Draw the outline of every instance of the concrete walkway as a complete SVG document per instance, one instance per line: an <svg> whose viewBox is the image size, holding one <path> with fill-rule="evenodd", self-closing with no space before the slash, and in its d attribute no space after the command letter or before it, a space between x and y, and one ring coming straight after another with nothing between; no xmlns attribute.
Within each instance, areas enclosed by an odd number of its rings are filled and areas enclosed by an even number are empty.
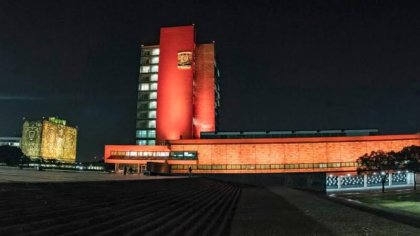
<svg viewBox="0 0 420 236"><path fill-rule="evenodd" d="M283 198L271 192L265 188L253 187L243 187L241 197L237 206L231 228L231 235L236 235L240 236L249 235L332 235L332 233L323 225L319 223L299 209L288 202Z"/></svg>
<svg viewBox="0 0 420 236"><path fill-rule="evenodd" d="M323 197L319 197L311 193L280 187L268 187L269 190L282 197L305 213L306 215L311 217L321 224L325 225L334 235L420 235L420 229L414 227L390 220L356 209L333 202Z"/></svg>

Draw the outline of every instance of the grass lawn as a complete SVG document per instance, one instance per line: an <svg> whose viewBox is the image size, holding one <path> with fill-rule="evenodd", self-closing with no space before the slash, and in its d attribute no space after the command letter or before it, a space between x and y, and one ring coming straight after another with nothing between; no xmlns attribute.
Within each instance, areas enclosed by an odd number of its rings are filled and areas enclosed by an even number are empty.
<svg viewBox="0 0 420 236"><path fill-rule="evenodd" d="M386 208L405 212L414 214L420 217L420 191L418 192L393 192L382 194L377 194L377 193L370 195L365 194L357 196L345 196L348 198L372 205L373 206Z"/></svg>

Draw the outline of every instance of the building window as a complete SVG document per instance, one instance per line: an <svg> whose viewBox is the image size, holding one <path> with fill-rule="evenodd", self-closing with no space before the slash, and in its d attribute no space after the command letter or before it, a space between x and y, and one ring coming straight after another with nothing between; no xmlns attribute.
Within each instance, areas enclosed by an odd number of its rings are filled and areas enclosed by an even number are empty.
<svg viewBox="0 0 420 236"><path fill-rule="evenodd" d="M151 54L154 55L159 55L160 53L160 49L158 48L154 48L156 49L153 49Z"/></svg>
<svg viewBox="0 0 420 236"><path fill-rule="evenodd" d="M158 99L157 98L157 92L151 92L150 95L149 99L152 100Z"/></svg>
<svg viewBox="0 0 420 236"><path fill-rule="evenodd" d="M150 86L150 90L155 90L155 92L158 88L158 84L157 83L153 83L149 85L152 85Z"/></svg>
<svg viewBox="0 0 420 236"><path fill-rule="evenodd" d="M140 92L138 95L138 100L148 100L150 95L149 94L149 93Z"/></svg>
<svg viewBox="0 0 420 236"><path fill-rule="evenodd" d="M148 140L147 143L149 145L155 145L155 140Z"/></svg>
<svg viewBox="0 0 420 236"><path fill-rule="evenodd" d="M136 133L136 137L139 138L146 138L147 136L147 131L145 130L137 130Z"/></svg>
<svg viewBox="0 0 420 236"><path fill-rule="evenodd" d="M137 112L137 119L147 119L148 117L148 113L144 111L139 111L141 112Z"/></svg>
<svg viewBox="0 0 420 236"><path fill-rule="evenodd" d="M154 81L152 82L157 81L158 81L158 75L156 74L152 74L150 77L150 81Z"/></svg>
<svg viewBox="0 0 420 236"><path fill-rule="evenodd" d="M148 128L148 122L144 120L141 120L136 122L137 123L136 126L137 124L136 128L140 128L143 129Z"/></svg>
<svg viewBox="0 0 420 236"><path fill-rule="evenodd" d="M149 82L150 80L150 75L148 74L141 74L140 77L139 81L142 82Z"/></svg>
<svg viewBox="0 0 420 236"><path fill-rule="evenodd" d="M150 89L150 85L146 83L141 83L139 86L139 90L142 91L148 91Z"/></svg>
<svg viewBox="0 0 420 236"><path fill-rule="evenodd" d="M145 140L137 140L137 145L146 145L147 143L147 141Z"/></svg>
<svg viewBox="0 0 420 236"><path fill-rule="evenodd" d="M147 102L138 102L137 105L137 109L140 110L144 110L148 109L149 105L149 103Z"/></svg>
<svg viewBox="0 0 420 236"><path fill-rule="evenodd" d="M159 57L152 57L151 59L151 63L154 64L158 64L159 62Z"/></svg>
<svg viewBox="0 0 420 236"><path fill-rule="evenodd" d="M148 114L148 118L153 119L157 118L156 117L156 111L149 111Z"/></svg>
<svg viewBox="0 0 420 236"><path fill-rule="evenodd" d="M158 67L159 66L156 65L152 66L150 71L148 72L145 73L154 72L158 72Z"/></svg>
<svg viewBox="0 0 420 236"><path fill-rule="evenodd" d="M150 102L149 105L149 109L156 109L156 104L158 104L154 101L152 102Z"/></svg>
<svg viewBox="0 0 420 236"><path fill-rule="evenodd" d="M149 130L148 133L148 138L155 138L156 136L156 131L154 130Z"/></svg>
<svg viewBox="0 0 420 236"><path fill-rule="evenodd" d="M148 128L156 128L156 121L154 120L150 121L148 123Z"/></svg>
<svg viewBox="0 0 420 236"><path fill-rule="evenodd" d="M151 54L151 50L149 49L143 49L142 51L142 55L146 56L150 56Z"/></svg>
<svg viewBox="0 0 420 236"><path fill-rule="evenodd" d="M151 66L141 66L140 69L140 73L150 73L151 68L149 67Z"/></svg>

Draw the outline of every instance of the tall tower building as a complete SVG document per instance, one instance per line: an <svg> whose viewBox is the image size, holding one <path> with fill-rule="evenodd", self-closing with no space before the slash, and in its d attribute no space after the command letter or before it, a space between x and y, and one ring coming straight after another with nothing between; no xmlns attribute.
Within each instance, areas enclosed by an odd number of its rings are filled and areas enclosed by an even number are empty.
<svg viewBox="0 0 420 236"><path fill-rule="evenodd" d="M170 140L200 138L200 132L210 132L216 130L217 111L220 105L218 83L219 72L216 66L214 47L214 43L204 44L195 44L195 26L168 27L160 28L160 45L150 46L142 46L141 50L140 71L138 93L136 134L137 144L146 145L164 144Z"/></svg>

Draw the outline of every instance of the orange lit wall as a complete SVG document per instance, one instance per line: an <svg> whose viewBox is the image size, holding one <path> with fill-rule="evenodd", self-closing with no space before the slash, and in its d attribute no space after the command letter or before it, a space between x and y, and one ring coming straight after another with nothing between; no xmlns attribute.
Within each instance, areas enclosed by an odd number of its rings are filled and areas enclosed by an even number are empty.
<svg viewBox="0 0 420 236"><path fill-rule="evenodd" d="M215 83L214 64L215 66L214 43L210 44L203 44L197 45L196 52L196 61L195 65L196 67L194 85L194 116L193 120L194 138L200 138L200 132L211 131L215 131Z"/></svg>
<svg viewBox="0 0 420 236"><path fill-rule="evenodd" d="M407 146L414 145L420 145L420 134L413 135L395 135L373 136L347 137L300 138L278 138L256 139L214 139L180 140L171 142L170 147L172 151L176 151L189 150L198 152L198 165L221 165L244 164L272 164L317 163L350 162L355 162L361 156L372 151L382 150L386 152L391 151L398 151ZM274 170L208 170L202 171L198 170L195 172L226 173L254 173L303 172L320 171L319 169L308 169ZM342 167L340 168L325 168L321 171L355 171L356 167Z"/></svg>
<svg viewBox="0 0 420 236"><path fill-rule="evenodd" d="M191 105L193 101L193 76L194 64L188 69L182 69L178 68L178 52L186 51L193 52L195 47L194 38L194 26L184 26L180 27L171 27L161 28L160 37L159 75L158 81L157 114L157 144L167 140L174 140L182 138L192 138L192 126L193 108Z"/></svg>
<svg viewBox="0 0 420 236"><path fill-rule="evenodd" d="M345 137L288 138L235 139L202 139L180 140L172 141L169 146L137 146L109 145L105 147L105 163L111 163L144 164L148 161L142 160L116 160L108 159L111 151L198 151L198 160L181 161L177 160L168 161L169 164L178 165L184 165L182 169L171 169L175 173L183 173L187 172L188 165L193 165L195 173L271 173L294 172L313 172L324 171L328 172L347 171L355 171L357 167L347 167L343 166L339 168L327 167L329 168L314 168L272 169L242 169L238 170L223 168L225 169L199 169L200 165L213 166L242 165L266 165L289 164L322 163L326 164L331 163L355 163L358 158L364 154L373 151L381 150L386 152L391 151L398 151L407 146L416 145L420 145L420 134L415 134L411 135L393 135L371 136Z"/></svg>

